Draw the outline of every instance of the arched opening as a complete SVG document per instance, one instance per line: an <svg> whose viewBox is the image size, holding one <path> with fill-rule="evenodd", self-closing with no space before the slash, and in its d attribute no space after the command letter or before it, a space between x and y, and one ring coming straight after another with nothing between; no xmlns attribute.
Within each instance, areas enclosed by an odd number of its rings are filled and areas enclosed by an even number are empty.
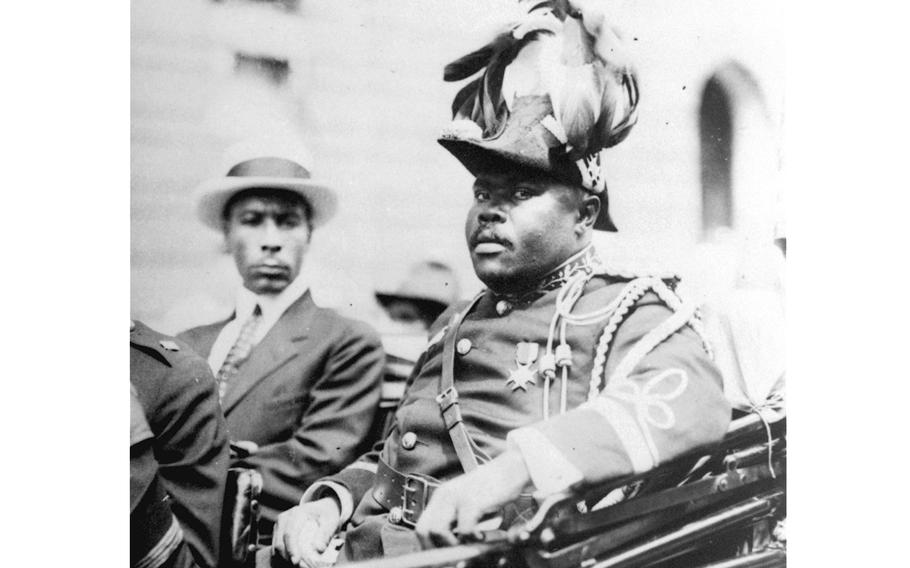
<svg viewBox="0 0 910 568"><path fill-rule="evenodd" d="M708 235L723 227L733 228L732 162L733 132L731 106L728 95L716 77L712 77L705 86L699 113L701 161L702 211L702 225L704 233Z"/></svg>
<svg viewBox="0 0 910 568"><path fill-rule="evenodd" d="M738 63L732 61L722 65L708 78L703 89L699 111L702 199L702 224L703 238L709 240L720 231L733 231L764 240L771 240L776 222L778 151L772 123L768 116L760 89L752 74Z"/></svg>

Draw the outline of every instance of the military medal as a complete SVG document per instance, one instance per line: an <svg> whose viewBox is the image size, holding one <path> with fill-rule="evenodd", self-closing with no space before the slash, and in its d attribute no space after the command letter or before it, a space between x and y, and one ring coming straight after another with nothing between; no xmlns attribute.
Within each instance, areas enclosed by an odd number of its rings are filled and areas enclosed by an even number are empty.
<svg viewBox="0 0 910 568"><path fill-rule="evenodd" d="M538 343L523 342L517 343L516 358L517 368L510 371L510 374L506 384L514 391L518 389L527 390L527 384L536 384L536 377L537 371L530 368L538 357L539 347Z"/></svg>

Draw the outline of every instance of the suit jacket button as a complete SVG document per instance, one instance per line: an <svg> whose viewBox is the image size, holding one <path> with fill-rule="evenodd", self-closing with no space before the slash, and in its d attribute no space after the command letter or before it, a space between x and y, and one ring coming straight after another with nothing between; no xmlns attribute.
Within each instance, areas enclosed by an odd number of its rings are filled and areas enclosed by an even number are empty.
<svg viewBox="0 0 910 568"><path fill-rule="evenodd" d="M402 436L401 440L401 444L405 449L409 450L413 449L416 445L417 439L417 435L413 432L407 432Z"/></svg>
<svg viewBox="0 0 910 568"><path fill-rule="evenodd" d="M456 350L459 354L463 356L467 354L471 349L473 345L469 338L462 338L457 342L456 346Z"/></svg>

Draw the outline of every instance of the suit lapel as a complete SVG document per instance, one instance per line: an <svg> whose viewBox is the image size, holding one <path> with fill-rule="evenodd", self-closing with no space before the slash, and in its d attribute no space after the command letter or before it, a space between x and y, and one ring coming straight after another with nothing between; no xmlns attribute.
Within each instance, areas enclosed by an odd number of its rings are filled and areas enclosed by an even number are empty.
<svg viewBox="0 0 910 568"><path fill-rule="evenodd" d="M228 414L253 387L299 353L297 343L306 338L306 328L302 323L311 311L316 309L308 291L285 311L259 344L254 347L250 356L241 366L236 375L231 380L222 402L223 413Z"/></svg>

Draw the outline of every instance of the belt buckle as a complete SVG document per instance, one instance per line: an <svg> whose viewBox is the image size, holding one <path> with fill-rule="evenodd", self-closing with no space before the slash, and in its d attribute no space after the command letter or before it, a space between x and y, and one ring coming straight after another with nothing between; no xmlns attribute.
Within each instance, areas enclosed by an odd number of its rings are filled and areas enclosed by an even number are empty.
<svg viewBox="0 0 910 568"><path fill-rule="evenodd" d="M430 487L430 482L422 477L407 475L404 483L402 487L403 492L402 499L402 521L410 525L416 525L418 519L427 503L428 490Z"/></svg>

